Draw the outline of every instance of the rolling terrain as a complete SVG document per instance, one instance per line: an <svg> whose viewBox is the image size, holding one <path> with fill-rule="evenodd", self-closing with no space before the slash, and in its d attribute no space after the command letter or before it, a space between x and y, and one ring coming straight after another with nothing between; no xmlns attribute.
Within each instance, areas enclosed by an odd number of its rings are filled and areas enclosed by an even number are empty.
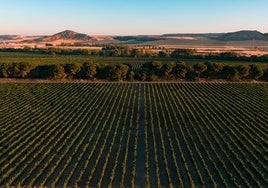
<svg viewBox="0 0 268 188"><path fill-rule="evenodd" d="M133 47L152 46L163 47L168 49L181 48L194 48L201 53L206 53L210 52L214 53L229 51L246 54L247 55L259 55L268 54L268 35L257 31L246 31L248 30L228 33L224 33L184 34L175 34L153 35L123 36L90 36L86 34L74 32L70 30L66 30L50 36L30 36L8 35L0 35L0 47L11 48L22 48L26 46L35 47L59 46L67 48L69 45L73 48L80 47L91 48L93 46L110 43L119 43Z"/></svg>

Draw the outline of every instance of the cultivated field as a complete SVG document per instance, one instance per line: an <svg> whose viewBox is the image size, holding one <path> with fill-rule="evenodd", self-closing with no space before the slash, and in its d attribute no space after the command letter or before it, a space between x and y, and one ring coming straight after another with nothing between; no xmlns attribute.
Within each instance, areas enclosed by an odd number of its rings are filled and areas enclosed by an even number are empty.
<svg viewBox="0 0 268 188"><path fill-rule="evenodd" d="M23 62L29 63L37 65L57 64L76 63L81 63L93 61L93 62L103 64L103 63L112 65L116 64L131 63L143 63L152 61L157 60L155 61L160 61L166 63L172 61L178 61L178 59L172 58L161 58L143 57L139 57L135 58L131 57L94 57L86 55L55 55L55 56L47 54L38 54L24 53L4 52L0 52L0 63L4 63ZM200 60L196 60L192 63L200 62ZM190 60L191 61L186 61L188 62L192 61Z"/></svg>
<svg viewBox="0 0 268 188"><path fill-rule="evenodd" d="M109 186L118 187L214 187L239 187L268 187L268 174L267 161L268 143L267 139L268 119L268 84L262 83L255 84L243 83L0 83L0 185L51 186L98 186L105 187Z"/></svg>
<svg viewBox="0 0 268 188"><path fill-rule="evenodd" d="M258 64L264 66L262 67L267 67L267 62L251 62L239 61L217 60L195 59L170 58L148 57L96 57L85 55L55 55L55 56L48 54L36 54L30 53L10 52L0 52L0 63L7 63L22 62L29 63L35 65L59 64L74 63L81 63L93 61L93 62L101 64L108 64L110 65L127 63L133 64L134 67L137 64L142 64L148 62L156 61L160 61L163 63L182 61L189 64L193 64L210 61L220 63L228 64L232 65L247 64Z"/></svg>

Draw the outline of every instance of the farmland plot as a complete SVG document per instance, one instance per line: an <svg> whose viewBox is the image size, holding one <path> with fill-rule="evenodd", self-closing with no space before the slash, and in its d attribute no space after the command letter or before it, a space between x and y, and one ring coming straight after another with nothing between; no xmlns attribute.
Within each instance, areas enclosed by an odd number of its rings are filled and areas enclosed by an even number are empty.
<svg viewBox="0 0 268 188"><path fill-rule="evenodd" d="M268 187L267 151L268 147L267 135L268 121L268 84L260 83L256 84L240 83L16 83L0 83L0 185L47 186L76 186L150 187L191 187L210 187L219 186L234 187L238 186L247 187Z"/></svg>

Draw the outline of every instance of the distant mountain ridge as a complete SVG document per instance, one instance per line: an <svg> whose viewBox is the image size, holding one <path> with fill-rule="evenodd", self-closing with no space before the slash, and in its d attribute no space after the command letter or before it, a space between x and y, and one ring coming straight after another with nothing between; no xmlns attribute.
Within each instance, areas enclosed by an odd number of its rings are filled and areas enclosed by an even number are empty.
<svg viewBox="0 0 268 188"><path fill-rule="evenodd" d="M4 45L12 43L24 45L44 45L48 43L53 45L70 44L97 44L118 43L128 45L136 44L147 45L168 45L195 46L206 45L211 46L215 45L217 46L226 45L229 41L246 43L252 40L257 40L262 43L261 46L268 46L268 33L262 33L258 31L254 30L243 30L235 32L223 33L184 33L156 35L130 35L126 36L122 35L106 36L91 36L83 33L79 33L71 30L67 30L60 32L53 35L41 36L32 36L10 35L0 35L0 43Z"/></svg>
<svg viewBox="0 0 268 188"><path fill-rule="evenodd" d="M237 41L254 40L268 40L268 35L255 30L251 31L252 30L241 30L243 31L232 32L224 34L216 38L216 39L226 41Z"/></svg>
<svg viewBox="0 0 268 188"><path fill-rule="evenodd" d="M227 41L236 41L251 40L255 39L256 40L268 40L268 33L262 33L256 30L242 30L240 31L224 33L174 33L159 35L142 35L134 36L128 35L126 36L122 35L118 35L110 38L117 40L123 41L128 40L133 40L137 39L139 40L142 38L146 38L147 40L151 40L148 38L154 38L154 41L156 38L167 37L202 37L220 40ZM87 41L94 39L95 37L82 33L80 33L70 30L67 30L60 32L50 36L40 36L40 40L43 40L50 41L63 39ZM0 39L13 39L21 35L0 35Z"/></svg>
<svg viewBox="0 0 268 188"><path fill-rule="evenodd" d="M240 31L224 33L185 33L179 34L181 33L175 34L165 34L161 36L168 37L203 37L212 39L216 40L227 41L237 41L256 40L268 40L268 33L262 33L258 31L254 30L242 30Z"/></svg>
<svg viewBox="0 0 268 188"><path fill-rule="evenodd" d="M0 35L0 39L5 40L11 40L15 38L16 37L18 37L18 35Z"/></svg>
<svg viewBox="0 0 268 188"><path fill-rule="evenodd" d="M226 33L179 33L175 34L165 34L161 36L168 37L206 37L208 38L212 37L214 38L219 37L225 34Z"/></svg>

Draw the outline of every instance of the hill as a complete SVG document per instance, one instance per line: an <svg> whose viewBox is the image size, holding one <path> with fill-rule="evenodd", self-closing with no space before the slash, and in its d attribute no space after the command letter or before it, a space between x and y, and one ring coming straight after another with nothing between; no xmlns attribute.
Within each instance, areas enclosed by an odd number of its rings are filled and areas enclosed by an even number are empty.
<svg viewBox="0 0 268 188"><path fill-rule="evenodd" d="M217 39L219 40L228 41L237 41L254 40L268 40L268 38L267 34L264 34L258 31L243 30L241 31L234 32L223 34L223 35L218 37Z"/></svg>
<svg viewBox="0 0 268 188"><path fill-rule="evenodd" d="M113 35L108 35L104 36L100 35L88 35L83 33L79 33L71 30L67 30L60 32L53 35L39 36L4 35L0 35L0 48L23 48L26 46L33 47L44 47L48 44L52 46L60 46L62 45L71 47L86 47L90 48L95 45L95 47L99 48L99 46L111 43L116 43L131 46L157 46L169 49L180 48L195 48L199 50L199 52L204 53L210 52L233 51L240 53L251 55L262 55L268 53L268 33L262 33L258 31L251 31L245 30L227 33L180 33L157 35L131 35L127 36ZM256 50L252 50L253 46Z"/></svg>
<svg viewBox="0 0 268 188"><path fill-rule="evenodd" d="M178 33L176 34L165 34L161 36L166 37L199 37L212 38L219 37L225 34L226 33Z"/></svg>
<svg viewBox="0 0 268 188"><path fill-rule="evenodd" d="M166 39L160 36L141 35L137 36L117 36L113 37L113 39L125 44L141 44L146 42L150 42L162 40Z"/></svg>
<svg viewBox="0 0 268 188"><path fill-rule="evenodd" d="M0 35L0 40L13 40L17 38L19 36L17 35Z"/></svg>
<svg viewBox="0 0 268 188"><path fill-rule="evenodd" d="M65 40L73 40L88 41L92 39L92 37L86 34L80 33L75 32L70 30L66 30L55 34L51 36L47 36L42 39L44 41L49 41L62 40L60 39Z"/></svg>

